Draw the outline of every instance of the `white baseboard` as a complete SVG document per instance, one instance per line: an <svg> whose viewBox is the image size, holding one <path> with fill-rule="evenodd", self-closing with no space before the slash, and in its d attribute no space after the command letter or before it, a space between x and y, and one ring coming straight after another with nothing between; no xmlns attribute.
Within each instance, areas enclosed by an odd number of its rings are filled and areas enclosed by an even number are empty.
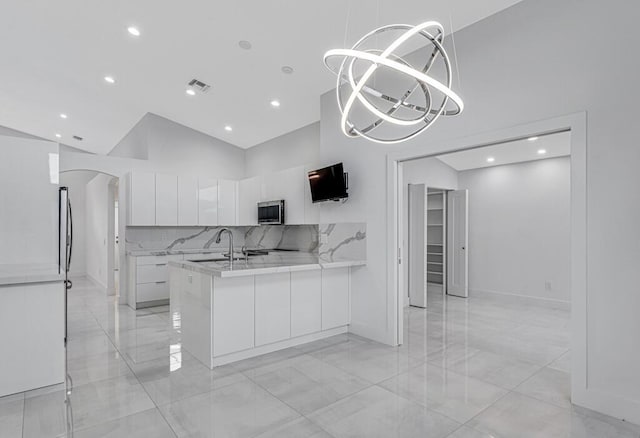
<svg viewBox="0 0 640 438"><path fill-rule="evenodd" d="M98 287L101 289L106 293L107 291L107 286L105 285L100 281L91 275L92 274L87 273L86 278L88 279Z"/></svg>
<svg viewBox="0 0 640 438"><path fill-rule="evenodd" d="M530 300L548 307L557 308L567 310L571 310L571 301L566 300L562 300L544 297L540 297L528 295L486 290L474 289L469 289L469 296L480 296L484 295L489 296L500 296L511 299L528 301Z"/></svg>
<svg viewBox="0 0 640 438"><path fill-rule="evenodd" d="M640 425L640 401L633 400L621 397L608 393L590 388L580 388L572 392L572 403L578 406L586 408L636 425Z"/></svg>
<svg viewBox="0 0 640 438"><path fill-rule="evenodd" d="M258 356L291 347L341 334L348 332L348 325L340 327L285 340L278 342L253 348L251 349L216 357L211 357L211 364L206 364L212 369L215 367L228 364L233 362Z"/></svg>

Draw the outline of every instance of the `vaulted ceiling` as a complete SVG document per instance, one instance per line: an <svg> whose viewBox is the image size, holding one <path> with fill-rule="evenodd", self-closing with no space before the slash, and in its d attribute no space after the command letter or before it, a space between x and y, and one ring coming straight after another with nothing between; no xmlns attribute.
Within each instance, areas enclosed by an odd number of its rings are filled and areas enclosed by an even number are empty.
<svg viewBox="0 0 640 438"><path fill-rule="evenodd" d="M458 30L514 4L520 0L402 0L322 0L310 1L276 0L269 1L147 0L98 2L82 0L27 0L5 2L0 13L0 38L2 66L0 70L0 124L96 153L108 153L145 113L152 112L243 148L247 148L319 120L319 96L334 86L334 76L323 67L322 56L327 49L351 44L363 34L379 25L399 22L413 24L432 19L440 21L449 29ZM195 78L212 85L207 93L190 96L185 93L187 81ZM141 36L135 37L127 31L128 26L138 27ZM246 51L237 44L242 40L249 41L252 49ZM293 67L293 74L282 73L282 66ZM282 104L276 109L269 104L276 98ZM104 81L105 76L114 77L114 85Z"/></svg>

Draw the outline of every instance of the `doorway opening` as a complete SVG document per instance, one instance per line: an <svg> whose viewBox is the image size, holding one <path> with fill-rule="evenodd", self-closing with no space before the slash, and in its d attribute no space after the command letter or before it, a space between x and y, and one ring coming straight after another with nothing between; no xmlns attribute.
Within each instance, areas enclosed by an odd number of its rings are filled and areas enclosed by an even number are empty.
<svg viewBox="0 0 640 438"><path fill-rule="evenodd" d="M571 402L582 405L589 397L587 382L586 357L587 333L585 328L587 319L586 256L586 116L583 112L570 115L449 141L443 143L440 148L428 153L418 146L389 154L387 159L388 215L388 244L390 248L397 248L397 255L392 250L388 254L388 289L395 297L389 296L389 320L398 324L392 327L397 345L411 343L411 339L405 339L405 314L409 299L406 269L409 264L403 262L408 256L406 242L403 238L407 224L403 215L408 203L408 185L404 188L406 164L418 159L434 159L439 156L478 150L484 147L504 144L518 140L534 142L547 135L566 133L570 136L569 172L570 194L565 203L570 205L570 212L568 221L569 247L568 267L562 267L564 274L569 273L568 286L561 288L559 283L552 280L550 285L543 281L542 293L562 291L564 298L517 296L517 299L543 304L554 314L554 307L565 307L568 316L560 323L568 335L562 339L562 332L555 339L551 333L550 345L559 340L560 346L570 352L559 362L570 375ZM468 328L454 337L446 326L434 327L432 333L444 334L445 342L454 341L458 346L448 350L451 354L458 347L458 352L469 353L469 346L489 348L475 328L484 325L489 328L496 321L504 320L502 311L487 312L483 315L484 321L468 313L468 307L474 305L480 295L497 298L505 302L515 299L512 295L521 294L498 294L475 292L474 273L467 275L469 298L459 298L447 293L447 282L443 286L443 293L427 295L427 310L409 306L410 311L429 312L429 302L442 310L440 322L450 322L453 315L459 317L449 327L461 324ZM537 329L525 327L494 329L493 333L515 348L525 345L517 339L516 333L532 333ZM467 266L473 270L483 265L471 260ZM506 269L498 273L508 277L514 273ZM510 187L496 178L496 187ZM441 184L428 182L427 187L442 188ZM433 346L424 341L424 347L433 353ZM446 266L448 279L455 267ZM469 248L471 253L478 245L472 240ZM449 353L441 358L447 363L452 358ZM474 193L469 191L469 202L475 202ZM528 317L534 317L525 304L524 309ZM537 327L544 326L544 315L537 323ZM487 167L493 161L483 154ZM474 219L469 219L469 226L474 228ZM492 257L483 257L483 261L492 261ZM541 341L534 346L546 346ZM523 221L536 218L522 217ZM494 166L505 169L509 166Z"/></svg>
<svg viewBox="0 0 640 438"><path fill-rule="evenodd" d="M74 277L85 278L94 284L107 295L117 295L119 290L119 250L117 242L118 232L118 212L117 208L119 184L119 177L92 170L68 170L60 173L60 185L69 187L69 198L73 207L74 217L73 240L74 244L70 275Z"/></svg>

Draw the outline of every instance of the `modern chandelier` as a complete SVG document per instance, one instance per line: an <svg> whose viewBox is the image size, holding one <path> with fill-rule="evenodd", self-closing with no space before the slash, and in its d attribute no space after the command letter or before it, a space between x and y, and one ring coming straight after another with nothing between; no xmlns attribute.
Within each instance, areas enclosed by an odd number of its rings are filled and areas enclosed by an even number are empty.
<svg viewBox="0 0 640 438"><path fill-rule="evenodd" d="M432 125L441 115L452 116L462 113L464 106L463 100L451 89L452 82L451 63L443 46L444 28L439 22L429 21L415 26L400 24L387 25L374 30L365 35L350 49L333 49L324 54L324 64L337 75L336 93L341 116L341 129L347 137L362 137L374 142L386 144L400 143L415 137ZM402 57L396 54L405 43L412 44L404 51L411 51L417 41L423 46L427 41L426 54L415 59L418 52ZM402 32L386 49L370 48L371 43L377 43L381 38L392 36L394 32ZM432 77L438 68L442 81ZM338 68L335 58L342 58Z"/></svg>

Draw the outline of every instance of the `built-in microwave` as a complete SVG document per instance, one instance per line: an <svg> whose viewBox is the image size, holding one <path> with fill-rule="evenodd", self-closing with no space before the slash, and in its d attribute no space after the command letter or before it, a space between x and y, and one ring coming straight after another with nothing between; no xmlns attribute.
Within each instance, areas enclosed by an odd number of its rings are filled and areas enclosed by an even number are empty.
<svg viewBox="0 0 640 438"><path fill-rule="evenodd" d="M284 200L276 200L278 201L258 202L258 224L262 224L281 225L285 223L285 212L284 208L285 202Z"/></svg>

